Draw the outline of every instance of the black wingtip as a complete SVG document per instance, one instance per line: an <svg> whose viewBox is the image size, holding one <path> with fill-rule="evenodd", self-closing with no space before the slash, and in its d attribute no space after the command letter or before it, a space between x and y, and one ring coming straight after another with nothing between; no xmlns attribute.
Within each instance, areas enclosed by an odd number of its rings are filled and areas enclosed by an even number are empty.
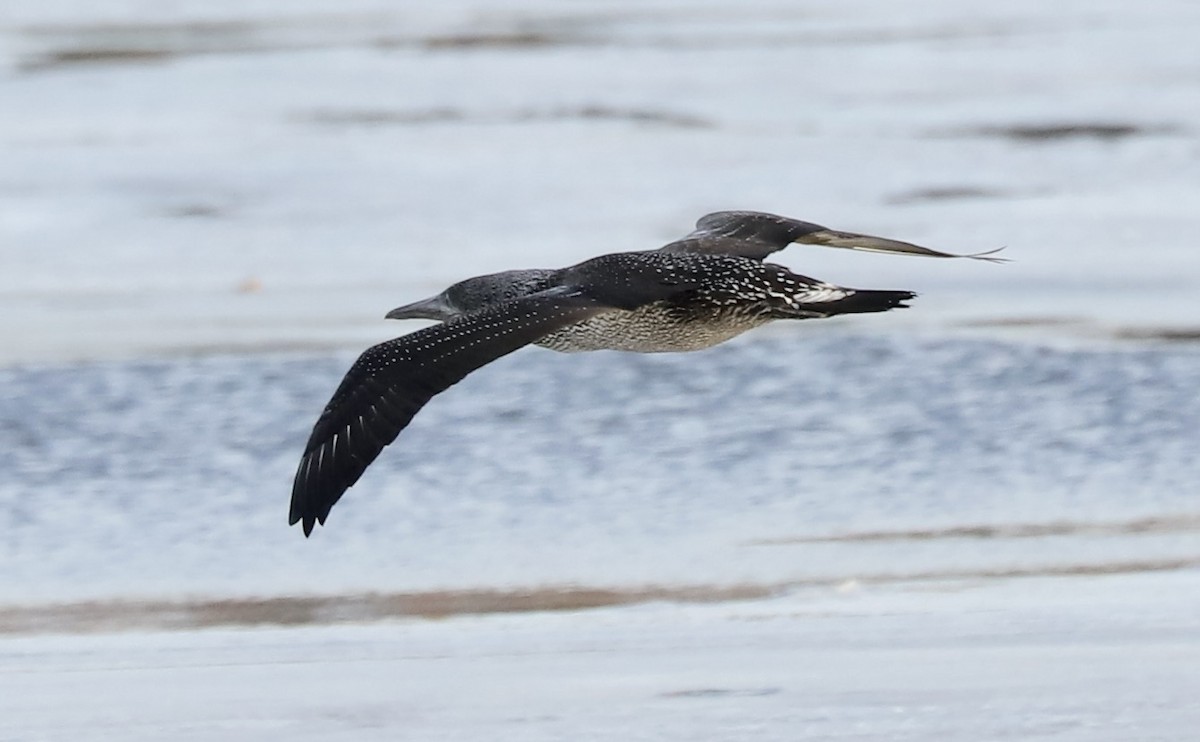
<svg viewBox="0 0 1200 742"><path fill-rule="evenodd" d="M297 504L293 503L292 507L289 513L288 526L294 526L298 523L302 523L302 532L307 539L311 534L314 528L315 522L315 518L312 516L303 515Z"/></svg>
<svg viewBox="0 0 1200 742"><path fill-rule="evenodd" d="M959 255L952 255L952 257L959 257L984 261L999 264L1013 262L1013 258L996 256L996 254L1006 249L1006 245L994 249L976 253Z"/></svg>

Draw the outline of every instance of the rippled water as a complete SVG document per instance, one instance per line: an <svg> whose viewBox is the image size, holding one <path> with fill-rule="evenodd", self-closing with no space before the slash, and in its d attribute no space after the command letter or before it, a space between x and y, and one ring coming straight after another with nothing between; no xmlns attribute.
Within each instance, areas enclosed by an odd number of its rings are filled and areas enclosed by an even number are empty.
<svg viewBox="0 0 1200 742"><path fill-rule="evenodd" d="M327 525L307 541L285 524L290 479L309 427L353 356L341 354L198 358L0 370L0 441L8 461L0 489L4 602L99 595L264 594L579 583L603 585L757 583L954 573L981 576L1012 570L1131 569L1197 558L1200 470L1200 355L1193 346L1073 350L976 340L849 334L839 329L781 326L699 354L650 356L606 353L566 356L530 348L491 365L432 402L336 507Z"/></svg>

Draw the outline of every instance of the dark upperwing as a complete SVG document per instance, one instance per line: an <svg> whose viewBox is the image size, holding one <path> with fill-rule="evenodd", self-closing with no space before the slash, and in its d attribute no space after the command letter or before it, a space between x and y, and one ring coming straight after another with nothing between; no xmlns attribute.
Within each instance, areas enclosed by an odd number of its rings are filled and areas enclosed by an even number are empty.
<svg viewBox="0 0 1200 742"><path fill-rule="evenodd" d="M317 523L324 523L332 507L429 400L479 368L557 330L614 309L632 309L696 287L697 281L663 276L652 270L640 270L637 257L603 256L562 271L566 284L524 297L495 304L367 349L353 364L315 424L294 478L288 524L302 523L306 537ZM629 264L618 280L581 285L576 280L613 265Z"/></svg>
<svg viewBox="0 0 1200 742"><path fill-rule="evenodd" d="M862 234L832 230L823 226L763 212L745 211L722 211L708 214L698 220L694 231L685 237L660 248L661 251L709 254L730 254L760 260L793 244L807 244L875 252L916 255L947 258L971 258L1003 263L1005 259L992 256L997 250L965 255L947 253L905 242Z"/></svg>

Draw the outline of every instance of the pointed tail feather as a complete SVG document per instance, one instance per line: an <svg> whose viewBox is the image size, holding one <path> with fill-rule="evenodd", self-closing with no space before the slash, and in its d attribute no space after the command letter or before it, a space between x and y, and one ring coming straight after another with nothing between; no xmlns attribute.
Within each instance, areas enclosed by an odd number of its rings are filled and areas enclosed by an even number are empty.
<svg viewBox="0 0 1200 742"><path fill-rule="evenodd" d="M799 305L803 311L812 312L826 317L845 314L883 312L896 308L908 308L906 302L916 297L916 292L896 290L856 290L846 296L826 302L803 303Z"/></svg>

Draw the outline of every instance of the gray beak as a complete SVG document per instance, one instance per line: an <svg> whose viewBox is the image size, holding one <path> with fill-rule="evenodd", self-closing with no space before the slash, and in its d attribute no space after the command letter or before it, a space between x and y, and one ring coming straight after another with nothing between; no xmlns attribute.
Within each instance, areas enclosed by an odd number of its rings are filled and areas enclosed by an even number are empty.
<svg viewBox="0 0 1200 742"><path fill-rule="evenodd" d="M992 257L1003 248L978 253L961 255L943 252L896 240L866 235L827 229L821 229L795 238L796 243L807 244L885 253L893 253L950 258L968 258L986 260L992 262L1007 262L1006 258Z"/></svg>
<svg viewBox="0 0 1200 742"><path fill-rule="evenodd" d="M448 320L458 314L446 303L443 293L429 298L393 309L384 316L388 319L428 319L442 321Z"/></svg>

